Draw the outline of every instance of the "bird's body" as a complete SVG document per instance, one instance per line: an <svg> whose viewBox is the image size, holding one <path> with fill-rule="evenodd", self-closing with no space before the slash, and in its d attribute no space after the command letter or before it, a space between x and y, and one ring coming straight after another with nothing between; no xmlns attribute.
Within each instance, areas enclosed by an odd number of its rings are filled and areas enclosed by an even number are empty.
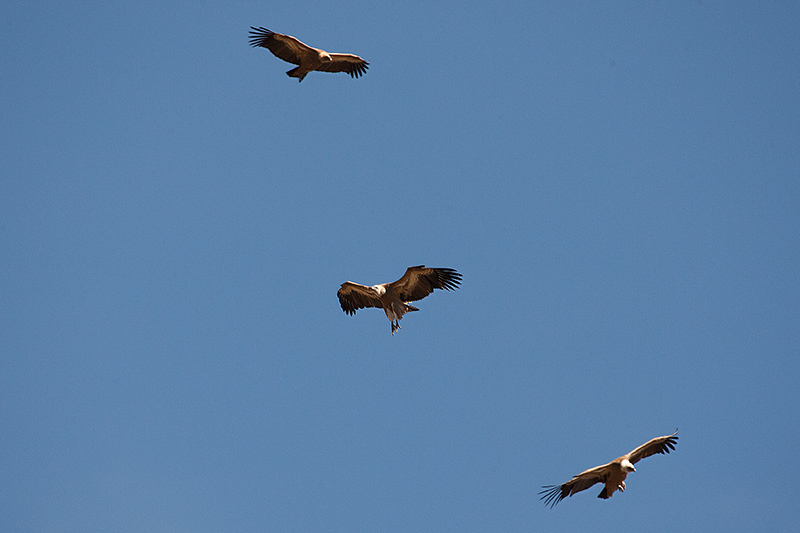
<svg viewBox="0 0 800 533"><path fill-rule="evenodd" d="M445 268L429 268L421 265L408 268L404 276L395 282L370 286L366 286L348 281L343 283L337 294L342 308L345 313L354 315L357 309L372 307L383 309L392 326L392 335L400 328L399 323L405 313L420 310L407 302L419 300L431 294L434 289L454 290L460 285L461 275L453 269Z"/></svg>
<svg viewBox="0 0 800 533"><path fill-rule="evenodd" d="M604 483L604 488L597 497L604 499L611 498L616 490L624 492L626 487L625 483L628 473L636 471L634 464L640 460L655 454L666 454L675 449L677 431L671 435L654 438L626 454L617 458L611 462L585 471L575 476L569 481L561 485L545 486L540 494L546 505L554 506L563 499L576 493L587 489L597 483Z"/></svg>
<svg viewBox="0 0 800 533"><path fill-rule="evenodd" d="M285 73L291 77L297 77L301 82L310 71L336 72L344 72L355 78L364 74L368 68L369 63L358 56L350 54L329 53L323 50L311 47L292 36L273 32L265 28L259 28L251 27L250 38L250 44L255 47L263 47L269 50L278 58L298 66Z"/></svg>

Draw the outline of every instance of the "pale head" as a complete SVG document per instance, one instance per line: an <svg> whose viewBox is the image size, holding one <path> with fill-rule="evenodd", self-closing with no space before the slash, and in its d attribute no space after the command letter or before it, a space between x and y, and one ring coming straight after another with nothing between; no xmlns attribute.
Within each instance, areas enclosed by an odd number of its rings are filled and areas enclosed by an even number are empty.
<svg viewBox="0 0 800 533"><path fill-rule="evenodd" d="M623 459L620 464L621 467L623 471L627 473L633 472L637 471L636 470L633 464L627 459Z"/></svg>
<svg viewBox="0 0 800 533"><path fill-rule="evenodd" d="M380 284L381 285L375 285L371 287L374 291L375 290L378 295L381 296L386 293L386 289L384 285Z"/></svg>

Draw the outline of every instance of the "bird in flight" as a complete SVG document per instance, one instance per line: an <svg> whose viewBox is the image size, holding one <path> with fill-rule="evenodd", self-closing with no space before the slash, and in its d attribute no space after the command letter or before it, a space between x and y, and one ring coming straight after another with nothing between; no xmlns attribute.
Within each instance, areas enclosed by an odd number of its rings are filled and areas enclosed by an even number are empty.
<svg viewBox="0 0 800 533"><path fill-rule="evenodd" d="M625 480L628 474L637 471L633 465L642 459L655 454L666 454L675 449L677 439L677 431L671 435L656 437L609 463L589 469L575 476L567 482L559 485L544 486L540 494L546 505L554 506L563 499L576 493L585 490L599 482L605 485L598 497L604 499L611 498L616 489L624 492L626 487Z"/></svg>
<svg viewBox="0 0 800 533"><path fill-rule="evenodd" d="M454 290L459 287L462 277L456 270L448 268L429 268L422 265L408 268L403 276L395 282L371 286L366 286L348 281L342 284L337 294L343 311L350 315L354 315L358 309L371 307L383 309L391 324L392 335L401 328L399 322L405 313L420 310L407 302L420 300L431 294L435 289Z"/></svg>
<svg viewBox="0 0 800 533"><path fill-rule="evenodd" d="M287 76L299 78L300 83L310 71L334 72L345 72L353 78L357 78L366 73L369 63L360 57L352 54L329 53L323 50L311 47L292 36L273 32L263 27L257 28L251 27L249 40L252 47L263 47L269 50L278 58L299 66L286 72Z"/></svg>

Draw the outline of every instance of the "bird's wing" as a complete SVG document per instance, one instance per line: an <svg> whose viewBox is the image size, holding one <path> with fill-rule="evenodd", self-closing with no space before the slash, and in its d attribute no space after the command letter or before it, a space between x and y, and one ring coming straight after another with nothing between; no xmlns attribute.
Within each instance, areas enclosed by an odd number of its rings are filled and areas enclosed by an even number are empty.
<svg viewBox="0 0 800 533"><path fill-rule="evenodd" d="M381 302L375 290L370 287L348 281L342 284L337 294L339 301L344 312L350 315L354 315L357 309L372 307L382 308Z"/></svg>
<svg viewBox="0 0 800 533"><path fill-rule="evenodd" d="M259 28L251 27L250 38L249 36L251 46L267 48L277 57L285 61L299 66L303 60L309 57L316 55L317 50L303 43L294 37L287 35L273 32L263 27Z"/></svg>
<svg viewBox="0 0 800 533"><path fill-rule="evenodd" d="M403 277L387 286L387 290L393 290L403 302L420 300L431 294L435 289L455 290L460 284L462 277L456 270L448 268L427 268L423 265L408 268Z"/></svg>
<svg viewBox="0 0 800 533"><path fill-rule="evenodd" d="M355 79L366 73L369 63L360 57L352 54L342 54L334 53L330 54L332 61L323 64L316 70L327 72L345 72Z"/></svg>
<svg viewBox="0 0 800 533"><path fill-rule="evenodd" d="M676 442L678 439L677 434L678 430L676 428L676 432L671 435L654 438L638 447L628 454L628 459L631 463L635 463L642 459L655 454L666 454L675 449Z"/></svg>
<svg viewBox="0 0 800 533"><path fill-rule="evenodd" d="M612 462L607 464L595 467L585 471L575 476L567 482L559 485L544 486L542 491L539 492L541 499L545 501L545 505L549 505L551 508L563 499L576 493L587 489L599 482L604 482L608 476Z"/></svg>

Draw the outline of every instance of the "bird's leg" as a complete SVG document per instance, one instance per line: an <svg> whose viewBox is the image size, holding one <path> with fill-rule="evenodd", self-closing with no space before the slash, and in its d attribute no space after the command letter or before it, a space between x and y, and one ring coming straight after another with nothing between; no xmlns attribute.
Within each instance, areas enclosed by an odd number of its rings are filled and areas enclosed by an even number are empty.
<svg viewBox="0 0 800 533"><path fill-rule="evenodd" d="M401 329L401 328L398 321L391 321L392 333L393 336L397 330Z"/></svg>
<svg viewBox="0 0 800 533"><path fill-rule="evenodd" d="M624 492L626 487L625 482L626 481L622 481L618 487L618 489L622 492Z"/></svg>

